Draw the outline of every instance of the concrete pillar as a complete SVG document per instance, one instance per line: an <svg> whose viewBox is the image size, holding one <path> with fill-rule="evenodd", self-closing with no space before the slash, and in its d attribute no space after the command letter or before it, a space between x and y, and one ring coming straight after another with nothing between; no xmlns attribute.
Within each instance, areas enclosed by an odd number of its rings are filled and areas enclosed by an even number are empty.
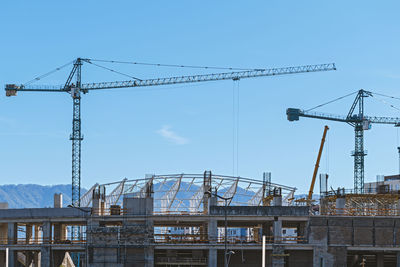
<svg viewBox="0 0 400 267"><path fill-rule="evenodd" d="M336 200L336 214L341 215L343 215L345 212L345 205L346 199L343 197L338 197Z"/></svg>
<svg viewBox="0 0 400 267"><path fill-rule="evenodd" d="M52 234L51 233L51 224L49 221L45 221L42 226L43 232L43 243L41 247L41 267L50 267L51 265L51 250L49 244L52 240L51 239Z"/></svg>
<svg viewBox="0 0 400 267"><path fill-rule="evenodd" d="M8 239L8 244L11 245L17 244L17 224L12 222L9 222L8 225L7 235Z"/></svg>
<svg viewBox="0 0 400 267"><path fill-rule="evenodd" d="M8 251L8 266L11 267L18 266L16 265L18 261L17 258L17 252L8 248L7 247Z"/></svg>
<svg viewBox="0 0 400 267"><path fill-rule="evenodd" d="M307 242L308 238L308 234L307 227L306 223L298 223L297 227L297 231L298 243L303 243Z"/></svg>
<svg viewBox="0 0 400 267"><path fill-rule="evenodd" d="M145 256L145 267L153 267L154 265L154 246L151 245L146 247L144 252ZM145 199L145 212L146 216L150 216L153 215L154 204L154 200L152 196L151 195L147 195ZM150 236L148 237L150 238L154 236L154 223L152 219L146 219L146 226L148 230Z"/></svg>
<svg viewBox="0 0 400 267"><path fill-rule="evenodd" d="M218 204L217 197L214 195L213 195L209 198L208 205L208 214L210 214L210 207L213 206L217 206Z"/></svg>
<svg viewBox="0 0 400 267"><path fill-rule="evenodd" d="M63 206L63 196L60 192L60 194L55 193L57 194L54 194L54 208L62 208Z"/></svg>
<svg viewBox="0 0 400 267"><path fill-rule="evenodd" d="M57 243L62 243L60 242L64 239L62 239L62 224L60 223L54 223L54 242Z"/></svg>
<svg viewBox="0 0 400 267"><path fill-rule="evenodd" d="M34 252L33 259L33 266L36 267L40 267L41 265L41 257L40 252Z"/></svg>
<svg viewBox="0 0 400 267"><path fill-rule="evenodd" d="M17 244L17 224L12 222L10 222L9 224L8 222L7 233L8 243L9 245L13 245ZM8 252L8 262L9 266L16 266L17 262L17 255L15 251L10 249Z"/></svg>
<svg viewBox="0 0 400 267"><path fill-rule="evenodd" d="M214 219L209 219L208 224L208 237L209 243L217 243L218 235L217 221Z"/></svg>
<svg viewBox="0 0 400 267"><path fill-rule="evenodd" d="M274 221L273 228L274 243L282 243L282 221L280 220L276 217Z"/></svg>
<svg viewBox="0 0 400 267"><path fill-rule="evenodd" d="M153 267L154 265L154 247L152 246L150 247L146 247L144 250L145 262L144 267Z"/></svg>
<svg viewBox="0 0 400 267"><path fill-rule="evenodd" d="M0 225L0 244L7 244L8 242L7 233L8 235L8 225L7 223L3 223L1 224Z"/></svg>
<svg viewBox="0 0 400 267"><path fill-rule="evenodd" d="M41 248L40 266L43 267L51 267L51 250L49 245L42 245Z"/></svg>
<svg viewBox="0 0 400 267"><path fill-rule="evenodd" d="M92 207L92 214L95 215L100 215L101 205L100 196L94 193L93 192Z"/></svg>
<svg viewBox="0 0 400 267"><path fill-rule="evenodd" d="M30 224L26 224L26 232L25 230L26 236L26 241L25 239L26 244L30 244L32 241L32 225Z"/></svg>
<svg viewBox="0 0 400 267"><path fill-rule="evenodd" d="M375 266L380 267L384 267L384 253L378 253L376 256L377 261L377 265Z"/></svg>
<svg viewBox="0 0 400 267"><path fill-rule="evenodd" d="M208 266L211 267L217 267L217 249L209 249L208 262Z"/></svg>
<svg viewBox="0 0 400 267"><path fill-rule="evenodd" d="M208 221L207 229L208 239L210 244L216 244L218 239L218 231L217 220L210 218ZM208 266L217 266L217 249L211 248L208 252ZM217 204L217 197L216 197L212 195L208 200L208 207L207 211L209 215L210 211L210 207L212 206L216 206Z"/></svg>
<svg viewBox="0 0 400 267"><path fill-rule="evenodd" d="M284 267L285 265L285 258L284 253L285 255L284 247L280 245L276 245L274 244L272 248L272 267Z"/></svg>
<svg viewBox="0 0 400 267"><path fill-rule="evenodd" d="M39 225L35 224L33 228L34 232L34 238L33 243L37 244L41 242L42 234L40 230Z"/></svg>
<svg viewBox="0 0 400 267"><path fill-rule="evenodd" d="M145 203L146 207L145 209L146 215L151 215L149 216L153 215L154 201L153 197L148 196L148 197L145 198Z"/></svg>
<svg viewBox="0 0 400 267"><path fill-rule="evenodd" d="M334 261L333 256L327 253L327 247L325 246L315 246L313 252L313 266L331 267L333 266L332 263Z"/></svg>
<svg viewBox="0 0 400 267"><path fill-rule="evenodd" d="M42 228L43 238L43 243L47 243L51 242L52 233L51 232L52 228L51 230L51 225L50 221L45 221L47 222L43 222Z"/></svg>
<svg viewBox="0 0 400 267"><path fill-rule="evenodd" d="M282 206L282 196L280 195L276 196L274 196L273 199L273 206Z"/></svg>

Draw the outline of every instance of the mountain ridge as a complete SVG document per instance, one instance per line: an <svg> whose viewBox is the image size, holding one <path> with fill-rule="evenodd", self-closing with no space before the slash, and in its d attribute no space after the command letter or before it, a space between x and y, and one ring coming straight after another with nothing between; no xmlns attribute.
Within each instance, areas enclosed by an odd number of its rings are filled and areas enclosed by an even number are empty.
<svg viewBox="0 0 400 267"><path fill-rule="evenodd" d="M53 207L54 195L56 193L63 193L63 206L65 207L71 203L71 185L67 184L49 185L27 184L6 184L4 185L0 185L0 202L7 202L9 208L36 208ZM87 190L81 187L81 193L84 194Z"/></svg>

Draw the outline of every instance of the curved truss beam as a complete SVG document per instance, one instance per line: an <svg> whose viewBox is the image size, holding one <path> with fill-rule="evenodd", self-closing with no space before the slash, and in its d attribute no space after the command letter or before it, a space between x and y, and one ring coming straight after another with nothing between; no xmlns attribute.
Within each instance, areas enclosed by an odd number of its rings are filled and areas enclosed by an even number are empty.
<svg viewBox="0 0 400 267"><path fill-rule="evenodd" d="M263 187L262 185L248 202L248 205L253 206L259 206L262 201L263 195Z"/></svg>
<svg viewBox="0 0 400 267"><path fill-rule="evenodd" d="M239 178L236 179L236 180L230 187L226 192L225 190L223 197L226 198L231 198L228 201L227 205L229 205L232 201L232 200L236 193L239 180Z"/></svg>
<svg viewBox="0 0 400 267"><path fill-rule="evenodd" d="M93 191L100 185L97 183L91 187L80 199L80 206L83 207L89 207L92 201L93 193Z"/></svg>
<svg viewBox="0 0 400 267"><path fill-rule="evenodd" d="M189 201L190 205L190 212L195 212L199 210L201 203L203 199L204 193L204 185L203 183L200 187L191 198Z"/></svg>
<svg viewBox="0 0 400 267"><path fill-rule="evenodd" d="M283 204L286 206L290 206L294 199L294 196L295 190L291 190L285 197L283 200Z"/></svg>
<svg viewBox="0 0 400 267"><path fill-rule="evenodd" d="M117 204L123 192L124 186L127 179L125 178L110 194L106 196L106 201L107 205L112 206L110 205L115 205Z"/></svg>
<svg viewBox="0 0 400 267"><path fill-rule="evenodd" d="M180 188L181 182L183 175L181 175L169 189L162 198L161 203L161 210L164 211L168 211L171 207L173 203Z"/></svg>

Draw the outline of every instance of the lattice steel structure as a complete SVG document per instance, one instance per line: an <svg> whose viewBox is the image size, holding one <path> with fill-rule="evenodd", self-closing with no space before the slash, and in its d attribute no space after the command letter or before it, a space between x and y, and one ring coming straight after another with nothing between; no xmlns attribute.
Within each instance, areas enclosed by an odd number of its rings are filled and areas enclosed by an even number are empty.
<svg viewBox="0 0 400 267"><path fill-rule="evenodd" d="M90 201L91 191L95 190L100 187L105 187L106 191L106 206L121 204L124 197L144 197L147 189L152 183L154 202L154 212L159 214L178 213L203 213L207 207L207 199L204 193L211 189L226 197L233 197L227 204L233 206L264 206L269 195L267 188L282 188L283 205L291 205L296 188L270 182L266 183L258 180L247 178L210 174L212 173L207 171L203 174L181 174L159 175L150 175L146 178L134 179L125 179L121 181L107 184L100 185L96 184L85 194L85 198L82 197L81 206L85 205L89 207ZM217 205L225 205L220 200Z"/></svg>

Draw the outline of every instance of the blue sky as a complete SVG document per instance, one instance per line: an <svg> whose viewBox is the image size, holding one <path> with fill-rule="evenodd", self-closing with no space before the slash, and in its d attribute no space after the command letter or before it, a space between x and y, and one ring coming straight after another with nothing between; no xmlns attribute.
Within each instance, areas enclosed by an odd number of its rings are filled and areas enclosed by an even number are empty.
<svg viewBox="0 0 400 267"><path fill-rule="evenodd" d="M88 187L96 182L105 183L124 178L142 177L147 173L200 173L206 170L228 175L232 174L233 137L233 88L239 86L239 175L261 179L263 171L271 171L273 181L297 187L301 193L308 189L324 125L331 127L320 170L329 173L331 186L352 188L353 182L353 160L350 153L354 146L354 130L346 124L307 119L292 124L286 120L285 110L289 107L309 108L361 88L399 97L400 68L399 63L400 32L397 1L305 1L128 1L1 1L0 84L25 82L78 57L158 63L255 68L262 68L335 62L338 68L337 72L330 72L241 80L238 85L231 81L135 90L127 89L92 92L84 96L82 102L82 129L84 136L82 158L82 185ZM1 184L26 183L50 184L71 183L71 143L68 139L72 124L72 101L68 94L21 93L15 98L0 97ZM377 174L394 174L398 172L397 131L393 126L374 125L365 135L366 156L366 181L374 180ZM147 67L143 66L111 66L122 71L141 78L164 77L185 74L206 73L201 70ZM83 82L122 80L126 78L84 65ZM374 99L367 99L366 110L367 115L400 116L398 111ZM346 115L353 99L349 98L318 110ZM68 74L67 69L45 79L39 84L63 84ZM390 101L399 108L400 101Z"/></svg>

